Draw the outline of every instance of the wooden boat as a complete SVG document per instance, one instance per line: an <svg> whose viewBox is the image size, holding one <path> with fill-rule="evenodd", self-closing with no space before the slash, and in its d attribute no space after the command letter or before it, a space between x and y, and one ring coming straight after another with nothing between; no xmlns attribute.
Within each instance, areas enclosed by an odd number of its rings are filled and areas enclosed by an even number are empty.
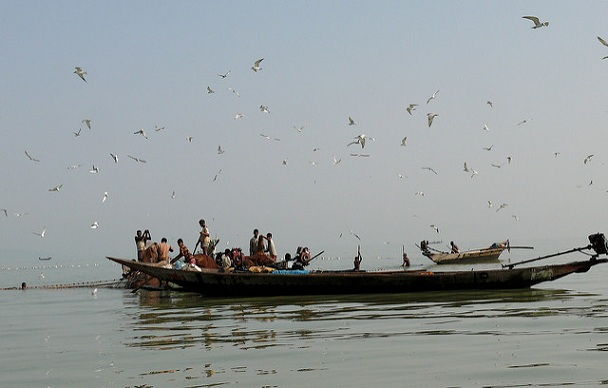
<svg viewBox="0 0 608 388"><path fill-rule="evenodd" d="M177 284L185 290L213 296L296 295L325 294L401 293L444 290L498 289L528 288L541 282L552 281L576 272L585 272L595 265L608 262L608 259L599 259L595 256L590 260L551 265L517 268L508 268L489 270L447 271L438 272L424 271L397 271L375 272L351 271L312 271L305 273L289 274L287 270L280 273L222 272L215 270L191 271L165 268L135 261L109 257L108 259L161 280Z"/></svg>
<svg viewBox="0 0 608 388"><path fill-rule="evenodd" d="M502 252L508 248L506 247L488 248L464 251L458 253L436 252L423 252L423 254L437 264L451 264L462 263L485 262L497 261Z"/></svg>

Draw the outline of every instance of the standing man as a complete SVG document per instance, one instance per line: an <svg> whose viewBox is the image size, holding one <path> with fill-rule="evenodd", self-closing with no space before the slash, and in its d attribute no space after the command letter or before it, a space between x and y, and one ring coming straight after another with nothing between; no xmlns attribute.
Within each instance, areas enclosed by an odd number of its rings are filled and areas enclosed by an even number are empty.
<svg viewBox="0 0 608 388"><path fill-rule="evenodd" d="M253 236L250 240L250 251L249 249L250 256L252 256L256 253L256 249L258 242L259 236L259 232L257 228L253 230Z"/></svg>
<svg viewBox="0 0 608 388"><path fill-rule="evenodd" d="M146 247L148 241L151 239L149 230L145 230L143 234L142 234L141 230L137 230L135 238L135 241L137 249L137 253L138 261L142 261L143 257L143 252Z"/></svg>
<svg viewBox="0 0 608 388"><path fill-rule="evenodd" d="M267 233L266 237L265 238L267 241L267 246L266 251L271 258L276 261L277 256L277 252L276 247L272 238L272 233Z"/></svg>
<svg viewBox="0 0 608 388"><path fill-rule="evenodd" d="M198 242L200 244L204 254L206 255L210 255L210 251L209 247L211 242L209 230L205 223L205 219L202 219L198 221L201 228L201 229Z"/></svg>
<svg viewBox="0 0 608 388"><path fill-rule="evenodd" d="M170 259L169 252L173 252L172 246L167 243L167 239L163 237L160 244L159 243L157 249L158 251L159 261L167 261Z"/></svg>

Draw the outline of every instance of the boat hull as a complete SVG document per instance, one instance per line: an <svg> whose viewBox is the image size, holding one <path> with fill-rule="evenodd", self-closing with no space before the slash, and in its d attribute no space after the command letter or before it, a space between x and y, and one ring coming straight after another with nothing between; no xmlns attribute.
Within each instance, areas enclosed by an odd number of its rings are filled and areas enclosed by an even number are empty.
<svg viewBox="0 0 608 388"><path fill-rule="evenodd" d="M555 280L575 272L586 272L591 266L608 261L608 259L582 261L563 264L510 269L432 272L424 271L356 272L314 272L307 274L286 274L204 271L205 272L179 270L157 267L144 263L107 257L111 260L160 279L174 283L189 291L198 292L205 295L222 296L234 295L239 296L282 295L393 293L403 293L429 291L478 289L504 289L527 288L542 282Z"/></svg>

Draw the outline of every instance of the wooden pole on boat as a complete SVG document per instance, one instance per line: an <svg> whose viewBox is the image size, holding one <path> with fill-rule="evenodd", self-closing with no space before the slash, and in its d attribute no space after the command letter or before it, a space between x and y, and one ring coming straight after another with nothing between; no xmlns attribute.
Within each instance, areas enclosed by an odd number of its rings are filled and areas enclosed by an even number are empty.
<svg viewBox="0 0 608 388"><path fill-rule="evenodd" d="M575 248L569 250L556 253L532 259L522 261L510 264L502 264L502 268L507 268L512 269L516 266L522 264L533 262L544 259L562 255L575 252L580 252L584 250L592 249L592 245L589 245L585 247Z"/></svg>

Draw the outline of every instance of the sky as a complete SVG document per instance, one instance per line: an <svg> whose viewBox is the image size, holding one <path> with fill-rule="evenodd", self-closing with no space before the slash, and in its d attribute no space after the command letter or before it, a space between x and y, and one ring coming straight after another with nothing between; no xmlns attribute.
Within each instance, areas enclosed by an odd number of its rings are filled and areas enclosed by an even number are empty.
<svg viewBox="0 0 608 388"><path fill-rule="evenodd" d="M399 257L403 244L412 257L420 256L414 244L423 239L441 241L440 248L455 240L462 249L478 247L508 238L519 246L547 240L561 249L585 244L587 234L604 230L608 183L605 173L608 113L607 99L608 49L596 37L608 38L608 2L540 1L485 2L417 1L225 1L221 2L93 1L0 1L0 208L7 208L8 217L0 214L0 263L6 264L48 256L95 262L107 256L135 257L134 231L149 228L154 240L183 238L192 249L198 235L198 220L204 218L221 246L246 246L254 228L273 233L280 255L304 244L329 256L353 255L359 243L367 256ZM533 30L525 15L536 15L550 26ZM358 144L347 146L360 133L370 137L363 150ZM73 72L76 65L87 71L86 84ZM260 72L251 71L254 61L263 58ZM438 114L430 128L427 124L427 113ZM404 108L411 103L419 104L410 116ZM479 174L463 172L464 162ZM143 128L149 139L134 133ZM437 97L427 104L427 99L438 89ZM91 118L91 130L81 122ZM41 161L30 161L24 151ZM140 164L126 155L146 160ZM88 173L95 164L100 173ZM57 193L48 190L63 184ZM45 238L35 235L46 229Z"/></svg>

